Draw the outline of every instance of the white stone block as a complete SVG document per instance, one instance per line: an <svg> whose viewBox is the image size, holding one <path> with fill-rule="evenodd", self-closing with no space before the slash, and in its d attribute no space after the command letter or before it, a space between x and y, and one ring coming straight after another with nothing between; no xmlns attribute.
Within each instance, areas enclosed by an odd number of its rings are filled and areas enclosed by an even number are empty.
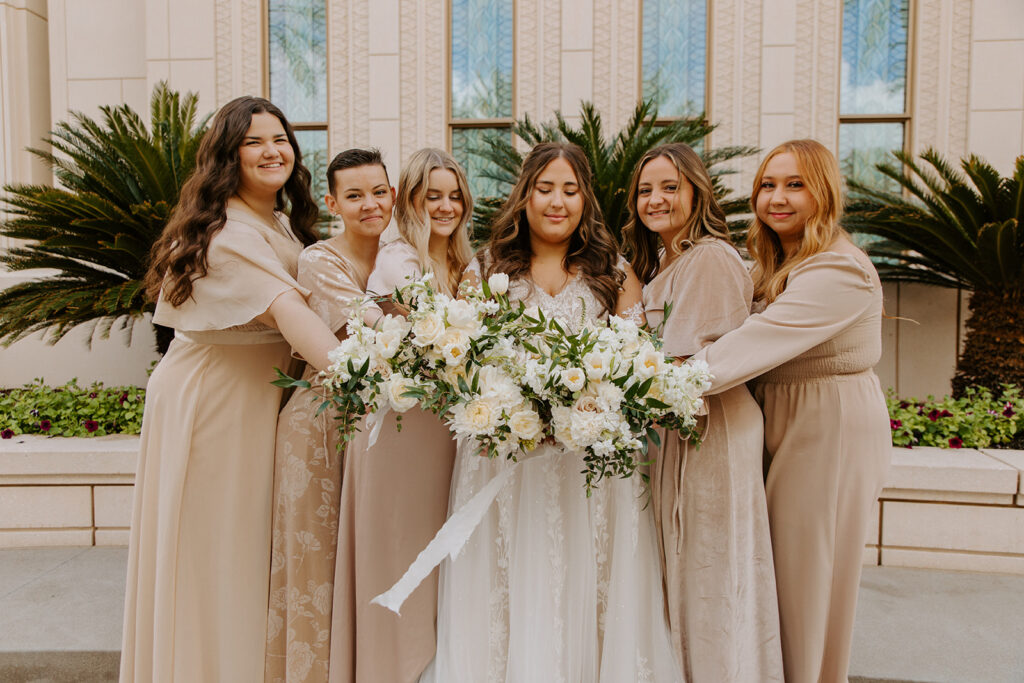
<svg viewBox="0 0 1024 683"><path fill-rule="evenodd" d="M141 77L145 75L145 31L140 30L145 24L144 4L136 0L91 0L87 2L67 2L66 8L67 74L69 79L96 79Z"/></svg>
<svg viewBox="0 0 1024 683"><path fill-rule="evenodd" d="M94 497L94 524L97 528L118 527L125 528L130 527L131 522L133 499L133 486L96 486L93 493Z"/></svg>
<svg viewBox="0 0 1024 683"><path fill-rule="evenodd" d="M50 529L48 530L0 530L0 548L38 547L43 546L91 546L93 542L93 533L91 529L74 530L58 529Z"/></svg>
<svg viewBox="0 0 1024 683"><path fill-rule="evenodd" d="M173 89L183 93L187 91L196 92L199 96L198 111L203 112L216 110L216 68L214 60L210 59L176 60L169 62L170 75L169 80L169 86Z"/></svg>
<svg viewBox="0 0 1024 683"><path fill-rule="evenodd" d="M796 0L774 0L768 3L763 3L762 26L763 46L795 45L796 40L797 12Z"/></svg>
<svg viewBox="0 0 1024 683"><path fill-rule="evenodd" d="M1024 110L1019 109L1008 111L972 111L969 116L968 131L968 148L971 153L976 154L987 161L1003 175L1012 175L1016 158L1024 147L1024 132L1022 132L1022 121Z"/></svg>
<svg viewBox="0 0 1024 683"><path fill-rule="evenodd" d="M957 291L925 285L906 283L900 286L898 315L902 318L898 321L899 346L897 360L897 389L901 397L915 397L923 399L928 395L942 396L950 392L950 378L954 375L957 351L957 332L959 324L957 317Z"/></svg>
<svg viewBox="0 0 1024 683"><path fill-rule="evenodd" d="M87 438L49 438L37 435L27 435L0 442L0 485L27 484L133 484L139 449L139 436L117 435Z"/></svg>
<svg viewBox="0 0 1024 683"><path fill-rule="evenodd" d="M1017 470L1018 474L1018 486L1017 493L1024 494L1024 451L1011 449L996 449L979 449L982 453L989 457L997 460Z"/></svg>
<svg viewBox="0 0 1024 683"><path fill-rule="evenodd" d="M129 542L130 531L126 527L125 529L97 529L95 532L95 546L127 546Z"/></svg>
<svg viewBox="0 0 1024 683"><path fill-rule="evenodd" d="M372 120L396 120L400 118L400 99L402 91L400 79L400 70L399 57L395 55L370 55L369 60L369 115Z"/></svg>
<svg viewBox="0 0 1024 683"><path fill-rule="evenodd" d="M400 17L398 0L375 0L368 3L369 19L368 23L373 34L370 41L369 54L374 55L388 54L397 55L399 51L399 42L400 32L399 27Z"/></svg>
<svg viewBox="0 0 1024 683"><path fill-rule="evenodd" d="M83 528L92 529L92 503L90 487L86 486L1 486L0 491L0 528L7 529Z"/></svg>
<svg viewBox="0 0 1024 683"><path fill-rule="evenodd" d="M210 0L175 0L168 5L168 19L169 57L173 59L212 59L215 55L215 3Z"/></svg>
<svg viewBox="0 0 1024 683"><path fill-rule="evenodd" d="M969 108L973 110L1020 110L1024 101L1024 39L1015 41L975 42L972 47L971 62L970 101Z"/></svg>
<svg viewBox="0 0 1024 683"><path fill-rule="evenodd" d="M762 71L761 106L762 114L793 113L795 108L795 85L794 81L795 67L795 46L765 46L762 50Z"/></svg>
<svg viewBox="0 0 1024 683"><path fill-rule="evenodd" d="M947 449L932 447L919 447L911 449L893 447L892 452L892 465L883 495L885 499L936 500L998 504L1012 504L1014 495L1018 492L1019 474L1016 469L979 451L972 449Z"/></svg>
<svg viewBox="0 0 1024 683"><path fill-rule="evenodd" d="M879 550L878 546L865 546L863 555L862 566L877 566L879 563Z"/></svg>
<svg viewBox="0 0 1024 683"><path fill-rule="evenodd" d="M934 503L886 502L882 530L882 547L970 551L981 553L1000 553L1024 555L1024 508Z"/></svg>
<svg viewBox="0 0 1024 683"><path fill-rule="evenodd" d="M594 3L590 0L561 0L562 19L561 24L561 46L563 50L592 50L594 46L593 40L594 26ZM552 3L546 6L553 12Z"/></svg>
<svg viewBox="0 0 1024 683"><path fill-rule="evenodd" d="M562 112L567 118L574 117L573 120L578 121L581 101L593 101L594 97L593 88L593 51L567 52L563 51L561 55L561 94L560 107ZM541 120L549 120L551 116L549 111Z"/></svg>
<svg viewBox="0 0 1024 683"><path fill-rule="evenodd" d="M1016 555L1000 555L976 553L955 552L883 547L881 551L881 565L886 566L911 567L930 569L1001 573L1024 574L1024 557Z"/></svg>
<svg viewBox="0 0 1024 683"><path fill-rule="evenodd" d="M1024 39L1024 4L1018 0L973 0L972 5L972 21L971 30L973 39L977 41L990 40L1001 40Z"/></svg>

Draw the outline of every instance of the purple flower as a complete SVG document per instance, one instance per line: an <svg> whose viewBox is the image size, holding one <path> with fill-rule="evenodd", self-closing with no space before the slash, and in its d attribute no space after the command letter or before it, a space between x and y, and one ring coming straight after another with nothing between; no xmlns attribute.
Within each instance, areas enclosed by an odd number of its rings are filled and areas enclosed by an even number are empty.
<svg viewBox="0 0 1024 683"><path fill-rule="evenodd" d="M951 411L945 410L939 411L938 409L934 409L928 413L928 418L933 422L940 418L945 417L951 417L952 415Z"/></svg>
<svg viewBox="0 0 1024 683"><path fill-rule="evenodd" d="M958 449L963 447L963 440L959 437L953 437L948 440L948 444L950 448Z"/></svg>
<svg viewBox="0 0 1024 683"><path fill-rule="evenodd" d="M128 399L128 394L129 393L125 392L119 397L119 404L123 406L124 402Z"/></svg>
<svg viewBox="0 0 1024 683"><path fill-rule="evenodd" d="M1004 417L1011 418L1016 414L1012 407L1012 403L1007 402L1002 413Z"/></svg>
<svg viewBox="0 0 1024 683"><path fill-rule="evenodd" d="M34 416L34 417L39 415L38 410L36 409L32 409L30 412L31 415Z"/></svg>
<svg viewBox="0 0 1024 683"><path fill-rule="evenodd" d="M95 432L99 427L99 423L94 420L88 419L83 422L84 426L89 433Z"/></svg>
<svg viewBox="0 0 1024 683"><path fill-rule="evenodd" d="M9 428L4 428L0 433L0 438L5 439L9 439L13 438L14 434L13 430Z"/></svg>
<svg viewBox="0 0 1024 683"><path fill-rule="evenodd" d="M900 409L905 409L909 407L909 402L905 401L900 401L899 406Z"/></svg>
<svg viewBox="0 0 1024 683"><path fill-rule="evenodd" d="M45 419L40 421L39 425L39 429L43 432L47 432L51 429L52 425L50 420Z"/></svg>
<svg viewBox="0 0 1024 683"><path fill-rule="evenodd" d="M94 399L97 398L98 394L95 392L90 392L88 396L90 399Z"/></svg>
<svg viewBox="0 0 1024 683"><path fill-rule="evenodd" d="M902 421L897 419L890 419L890 428L894 431L902 427Z"/></svg>

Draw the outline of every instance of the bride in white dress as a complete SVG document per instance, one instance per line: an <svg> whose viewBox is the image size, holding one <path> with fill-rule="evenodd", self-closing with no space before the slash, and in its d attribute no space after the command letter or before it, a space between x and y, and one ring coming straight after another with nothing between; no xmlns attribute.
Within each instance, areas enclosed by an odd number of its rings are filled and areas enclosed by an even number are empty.
<svg viewBox="0 0 1024 683"><path fill-rule="evenodd" d="M441 565L436 658L421 677L421 683L572 683L675 682L683 680L674 657L664 610L661 574L651 509L640 477L602 480L589 499L584 489L583 454L543 444L519 463L481 457L469 443L460 445L453 474L450 511L457 510L494 477L511 466L517 469L456 559ZM611 313L641 317L641 285L626 263L618 257L612 237L600 221L587 162L579 147L562 143L540 143L525 159L521 175L493 228L491 240L466 272L469 279L504 271L511 277L510 298L538 307L574 331Z"/></svg>

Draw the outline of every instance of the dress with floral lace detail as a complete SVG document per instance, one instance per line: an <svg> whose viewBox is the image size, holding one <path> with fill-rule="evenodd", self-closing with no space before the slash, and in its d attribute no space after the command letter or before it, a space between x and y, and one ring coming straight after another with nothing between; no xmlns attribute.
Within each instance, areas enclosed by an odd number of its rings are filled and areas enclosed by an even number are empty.
<svg viewBox="0 0 1024 683"><path fill-rule="evenodd" d="M658 552L651 513L640 478L604 480L588 499L584 486L582 454L542 445L519 463L482 457L468 444L460 444L453 474L450 510L457 510L497 474L512 466L518 468L456 560L443 563L439 597L437 656L420 681L452 683L562 681L568 683L638 681L674 682L683 680L673 655L664 609ZM575 276L554 296L526 280L510 283L509 298L537 308L575 332L608 316L581 276ZM469 270L480 273L475 260Z"/></svg>

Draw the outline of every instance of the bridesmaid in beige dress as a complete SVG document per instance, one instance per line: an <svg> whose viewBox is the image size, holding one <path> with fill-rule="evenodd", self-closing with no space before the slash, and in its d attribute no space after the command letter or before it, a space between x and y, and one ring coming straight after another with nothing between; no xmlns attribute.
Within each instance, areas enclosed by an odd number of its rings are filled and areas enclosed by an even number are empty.
<svg viewBox="0 0 1024 683"><path fill-rule="evenodd" d="M765 449L770 460L767 482L767 495L778 591L786 683L846 682L863 550L871 511L885 481L891 445L884 395L872 369L881 356L882 291L877 274L868 257L851 242L838 223L842 207L841 178L834 155L812 139L786 142L771 151L757 171L751 198L755 213L748 237L748 248L754 260L755 299L765 301L766 308L695 355L707 361L715 377L711 393L719 394L756 377L755 395L765 414Z"/></svg>
<svg viewBox="0 0 1024 683"><path fill-rule="evenodd" d="M651 488L664 572L668 615L677 654L689 683L762 682L783 680L777 600L762 469L763 427L761 411L744 384L707 398L708 415L699 448L674 432L663 434L661 449L654 449ZM648 323L662 334L665 354L685 359L739 325L749 316L754 284L729 238L725 215L715 199L712 182L699 156L684 143L672 143L652 149L640 161L632 179L628 201L630 219L624 229L625 245L634 256L633 267L644 286L644 305Z"/></svg>
<svg viewBox="0 0 1024 683"><path fill-rule="evenodd" d="M263 679L269 580L274 444L281 390L273 386L274 367L288 368L292 346L316 367L327 366L327 352L338 343L334 335L303 302L307 291L295 281L296 262L303 245L313 243L317 209L309 195L309 173L303 165L293 131L278 108L262 98L240 97L218 111L198 150L196 169L182 189L180 201L153 251L153 264L146 279L149 294L158 300L153 322L175 328L175 339L149 380L141 438L129 550L120 678L121 682L247 683ZM290 222L281 211L287 199L291 207Z"/></svg>
<svg viewBox="0 0 1024 683"><path fill-rule="evenodd" d="M269 683L322 683L327 681L342 461L340 435L329 411L316 415L320 402L317 387L296 390L279 416L275 465L273 538L265 681ZM364 297L367 279L377 257L380 235L391 221L394 196L382 158L377 150L351 149L337 155L327 169L329 192L325 199L328 209L343 222L344 232L306 248L299 257L297 281L311 292L308 303L329 328L342 338L355 301ZM315 384L318 371L309 367L302 378Z"/></svg>
<svg viewBox="0 0 1024 683"><path fill-rule="evenodd" d="M366 428L350 443L344 463L331 638L330 682L334 683L415 682L434 655L436 636L437 576L436 571L410 595L399 616L369 601L392 586L445 522L456 445L447 428L435 415L415 409L403 413L399 432L394 414L387 415L376 444L370 447ZM463 170L451 156L438 149L422 149L411 156L401 174L395 212L400 239L382 247L367 286L368 293L385 297L410 278L432 271L434 287L454 296L464 268L472 257L467 232L473 205Z"/></svg>

